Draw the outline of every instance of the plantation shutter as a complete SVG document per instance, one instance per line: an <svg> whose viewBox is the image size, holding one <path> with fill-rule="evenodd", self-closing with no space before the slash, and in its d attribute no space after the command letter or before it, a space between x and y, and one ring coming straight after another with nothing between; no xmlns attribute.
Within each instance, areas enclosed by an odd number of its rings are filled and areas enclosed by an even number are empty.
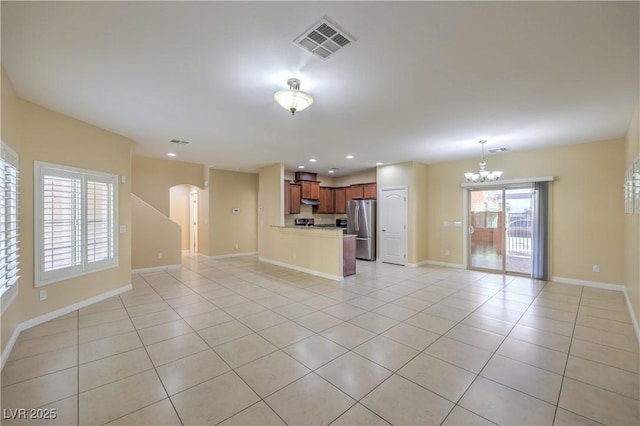
<svg viewBox="0 0 640 426"><path fill-rule="evenodd" d="M2 143L0 155L0 295L7 291L12 285L16 284L19 278L19 237L18 214L18 159L16 154Z"/></svg>
<svg viewBox="0 0 640 426"><path fill-rule="evenodd" d="M94 263L108 261L114 257L114 184L111 179L98 176L87 175L86 180L86 262L90 265Z"/></svg>

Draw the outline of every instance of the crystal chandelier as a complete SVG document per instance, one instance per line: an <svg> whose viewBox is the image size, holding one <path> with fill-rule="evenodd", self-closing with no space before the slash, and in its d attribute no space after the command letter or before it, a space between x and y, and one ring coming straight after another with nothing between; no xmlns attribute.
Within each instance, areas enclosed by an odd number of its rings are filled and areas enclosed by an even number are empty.
<svg viewBox="0 0 640 426"><path fill-rule="evenodd" d="M300 90L300 79L292 78L286 81L290 89L280 90L274 94L275 101L284 108L290 111L293 115L298 111L302 111L311 105L314 101L313 97L309 94Z"/></svg>
<svg viewBox="0 0 640 426"><path fill-rule="evenodd" d="M484 181L492 182L498 180L502 175L503 171L488 171L485 169L486 165L486 162L484 158L484 144L488 141L484 140L479 141L482 147L482 153L481 160L479 164L480 168L478 172L467 172L463 174L468 182L486 182Z"/></svg>

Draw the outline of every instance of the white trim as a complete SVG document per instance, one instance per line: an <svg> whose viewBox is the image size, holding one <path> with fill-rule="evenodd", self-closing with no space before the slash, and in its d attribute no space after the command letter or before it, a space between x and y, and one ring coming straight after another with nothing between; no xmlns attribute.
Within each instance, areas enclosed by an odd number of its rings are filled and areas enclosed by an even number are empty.
<svg viewBox="0 0 640 426"><path fill-rule="evenodd" d="M421 266L427 264L427 265L440 266L449 268L462 269L466 269L465 265L463 264L452 263L436 261L432 260L426 260L415 264L410 264L410 266Z"/></svg>
<svg viewBox="0 0 640 426"><path fill-rule="evenodd" d="M543 177L522 178L502 180L495 181L489 182L471 182L459 184L461 188L489 187L502 186L516 184L530 183L539 182L545 182L554 181L554 176L541 176Z"/></svg>
<svg viewBox="0 0 640 426"><path fill-rule="evenodd" d="M206 256L207 258L212 260L230 258L236 257L240 257L256 255L259 253L257 252L243 252L241 253L236 253L219 255L211 256Z"/></svg>
<svg viewBox="0 0 640 426"><path fill-rule="evenodd" d="M143 268L133 270L130 272L139 274L141 273L158 272L179 269L182 267L182 264L175 264L173 265L167 265L155 267Z"/></svg>
<svg viewBox="0 0 640 426"><path fill-rule="evenodd" d="M20 333L25 330L54 319L58 317L107 299L130 290L133 288L131 283L126 285L73 304L23 322L17 325L5 348L1 355L1 362L0 371L2 370L7 360Z"/></svg>
<svg viewBox="0 0 640 426"><path fill-rule="evenodd" d="M470 191L467 187L463 192L463 197L462 232L462 236L463 254L464 252L463 261L464 269L468 269L471 263L470 258L469 242L470 238L469 229L469 205ZM455 228L455 221L454 226Z"/></svg>
<svg viewBox="0 0 640 426"><path fill-rule="evenodd" d="M35 268L34 288L56 283L65 280L118 267L119 263L119 237L117 228L119 223L119 197L118 186L119 178L116 174L39 161L34 161L34 238L34 247L35 257L39 266ZM44 191L43 178L48 175L59 177L65 177L80 181L79 197L81 201L80 214L78 221L82 228L79 240L80 263L48 271L44 271L43 251L44 229L43 219ZM110 241L114 247L111 256L104 260L89 262L87 254L88 243L87 218L87 182L93 182L111 185L111 201L113 210L110 225L111 234Z"/></svg>
<svg viewBox="0 0 640 426"><path fill-rule="evenodd" d="M323 273L315 270L305 268L270 259L259 257L258 259L259 261L284 267L290 269L296 270L302 272L308 273L308 274L325 278L336 281L343 281L345 277Z"/></svg>
<svg viewBox="0 0 640 426"><path fill-rule="evenodd" d="M620 284L614 284L592 281L582 280L570 278L560 277L553 276L550 280L552 282L562 283L590 287L618 291L624 291L624 286Z"/></svg>
<svg viewBox="0 0 640 426"><path fill-rule="evenodd" d="M640 343L640 326L634 312L633 306L627 290L627 286L624 286L624 292L625 298L630 315L632 322L636 335L639 345Z"/></svg>
<svg viewBox="0 0 640 426"><path fill-rule="evenodd" d="M1 295L0 296L0 318L7 311L10 306L14 301L16 299L19 292L19 285L13 285Z"/></svg>

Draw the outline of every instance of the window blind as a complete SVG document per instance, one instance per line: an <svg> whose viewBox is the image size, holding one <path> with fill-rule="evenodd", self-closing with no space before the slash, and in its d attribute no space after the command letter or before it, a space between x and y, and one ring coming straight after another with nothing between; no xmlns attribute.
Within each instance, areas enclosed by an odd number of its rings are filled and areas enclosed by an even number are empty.
<svg viewBox="0 0 640 426"><path fill-rule="evenodd" d="M0 295L6 292L10 287L18 282L19 278L19 259L18 192L18 158L16 153L3 143L0 146Z"/></svg>

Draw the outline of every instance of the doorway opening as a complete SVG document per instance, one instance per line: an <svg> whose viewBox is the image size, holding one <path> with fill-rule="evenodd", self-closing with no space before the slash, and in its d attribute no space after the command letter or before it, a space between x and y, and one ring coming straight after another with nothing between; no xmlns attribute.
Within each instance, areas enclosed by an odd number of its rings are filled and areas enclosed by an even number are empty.
<svg viewBox="0 0 640 426"><path fill-rule="evenodd" d="M181 251L184 253L197 254L199 251L199 234L200 200L199 198L200 188L187 184L180 184L170 188L170 210L169 218L181 227Z"/></svg>
<svg viewBox="0 0 640 426"><path fill-rule="evenodd" d="M536 192L532 183L525 185L486 189L470 189L468 206L469 240L469 264L472 269L488 270L494 272L516 274L531 277L533 273L534 257L534 245L537 237L536 214Z"/></svg>
<svg viewBox="0 0 640 426"><path fill-rule="evenodd" d="M198 190L190 192L190 240L189 245L191 254L195 254L198 253L198 221L199 205Z"/></svg>

